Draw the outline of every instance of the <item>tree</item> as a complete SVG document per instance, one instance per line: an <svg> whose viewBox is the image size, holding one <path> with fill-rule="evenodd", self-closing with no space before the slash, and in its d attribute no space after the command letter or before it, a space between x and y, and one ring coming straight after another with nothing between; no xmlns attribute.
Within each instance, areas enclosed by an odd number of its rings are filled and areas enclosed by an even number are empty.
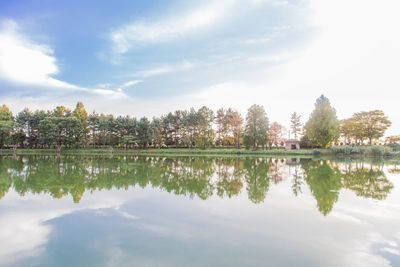
<svg viewBox="0 0 400 267"><path fill-rule="evenodd" d="M291 122L290 127L292 133L295 140L298 140L298 138L302 130L302 125L300 119L301 121L301 116L300 116L296 112L292 113L290 121Z"/></svg>
<svg viewBox="0 0 400 267"><path fill-rule="evenodd" d="M94 112L88 116L88 126L90 133L90 137L88 138L92 139L88 142L92 142L91 143L94 148L96 146L98 137L97 136L99 129L99 114L98 114L95 112Z"/></svg>
<svg viewBox="0 0 400 267"><path fill-rule="evenodd" d="M88 114L82 102L78 102L72 114L73 114L73 116L79 120L82 126L82 135L85 146L87 143L87 137L86 139L88 132Z"/></svg>
<svg viewBox="0 0 400 267"><path fill-rule="evenodd" d="M329 147L334 141L338 139L339 135L339 122L337 118L336 111L331 105L329 99L323 95L317 99L314 110L305 126L306 134L312 145L315 146L325 148Z"/></svg>
<svg viewBox="0 0 400 267"><path fill-rule="evenodd" d="M217 131L217 143L220 145L226 145L227 141L227 137L229 130L229 122L228 111L222 108L221 108L217 110L215 121L216 121Z"/></svg>
<svg viewBox="0 0 400 267"><path fill-rule="evenodd" d="M161 119L153 117L151 124L151 131L154 148L155 147L161 148L164 142L162 132L162 123Z"/></svg>
<svg viewBox="0 0 400 267"><path fill-rule="evenodd" d="M353 117L356 121L358 123L359 127L358 127L361 131L362 136L368 139L371 146L372 140L381 138L389 127L392 125L390 121L383 111L379 110L373 110L373 111L354 113Z"/></svg>
<svg viewBox="0 0 400 267"><path fill-rule="evenodd" d="M231 129L231 130L233 134L237 149L240 149L240 137L241 139L243 128L242 130L243 119L240 113L236 111L232 111L229 115L229 121Z"/></svg>
<svg viewBox="0 0 400 267"><path fill-rule="evenodd" d="M252 146L256 150L261 144L262 148L267 142L268 126L268 119L264 107L257 105L252 105L248 110L246 118L245 135L245 143L247 147Z"/></svg>
<svg viewBox="0 0 400 267"><path fill-rule="evenodd" d="M150 122L145 116L138 121L137 133L138 131L138 140L140 147L146 149L151 141L151 137L152 135Z"/></svg>
<svg viewBox="0 0 400 267"><path fill-rule="evenodd" d="M351 139L355 139L356 142L362 138L362 136L358 135L359 130L358 129L358 125L354 118L348 118L350 119L345 119L341 121L340 122L340 131L342 135L345 139L345 143L347 144L351 143Z"/></svg>
<svg viewBox="0 0 400 267"><path fill-rule="evenodd" d="M192 148L195 144L195 140L196 136L198 133L198 115L195 109L191 108L189 111L184 113L183 122L184 126L183 135L183 141L187 147Z"/></svg>
<svg viewBox="0 0 400 267"><path fill-rule="evenodd" d="M282 138L283 132L283 126L276 122L273 122L270 127L269 130L269 143L271 148L273 146L271 145L280 146L283 141L283 136Z"/></svg>
<svg viewBox="0 0 400 267"><path fill-rule="evenodd" d="M205 106L202 106L197 112L197 117L198 131L196 139L196 145L204 149L211 146L213 144L214 138L214 130L212 129L212 125L214 118L214 114L212 110Z"/></svg>
<svg viewBox="0 0 400 267"><path fill-rule="evenodd" d="M391 135L393 136L389 136L385 139L385 143L388 144L396 144L400 143L400 135Z"/></svg>
<svg viewBox="0 0 400 267"><path fill-rule="evenodd" d="M0 121L12 121L13 119L13 115L8 106L3 104L0 108Z"/></svg>
<svg viewBox="0 0 400 267"><path fill-rule="evenodd" d="M3 105L0 108L0 148L3 148L4 145L11 142L12 135L14 128L13 114L12 113L8 107L9 106Z"/></svg>
<svg viewBox="0 0 400 267"><path fill-rule="evenodd" d="M71 110L67 108L66 107L61 105L62 106L58 106L53 110L53 114L51 114L55 117L63 117L71 115Z"/></svg>
<svg viewBox="0 0 400 267"><path fill-rule="evenodd" d="M61 146L72 147L78 144L82 134L82 126L80 122L77 118L73 117L48 117L41 121L39 125L39 130L40 136L39 136L41 143L45 146L51 146L55 145L60 150Z"/></svg>
<svg viewBox="0 0 400 267"><path fill-rule="evenodd" d="M82 124L83 125L87 123L88 115L83 103L81 102L77 102L76 106L73 112L73 116L75 116Z"/></svg>

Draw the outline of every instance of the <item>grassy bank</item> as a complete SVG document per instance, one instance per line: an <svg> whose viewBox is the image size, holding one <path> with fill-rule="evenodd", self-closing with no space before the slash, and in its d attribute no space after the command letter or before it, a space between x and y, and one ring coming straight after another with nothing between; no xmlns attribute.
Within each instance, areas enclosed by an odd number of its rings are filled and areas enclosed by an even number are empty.
<svg viewBox="0 0 400 267"><path fill-rule="evenodd" d="M208 155L225 156L231 155L235 156L239 155L260 156L312 156L319 153L314 150L308 150L304 149L300 150L287 150L279 149L267 150L223 149L214 148L210 149L191 149L179 148L157 149L148 149L144 150L136 149L116 149L107 148L103 149L63 149L60 154L71 155L175 155ZM15 154L24 155L47 154L55 154L57 153L55 149L17 149ZM12 154L13 150L1 150L0 154Z"/></svg>
<svg viewBox="0 0 400 267"><path fill-rule="evenodd" d="M311 149L289 150L281 149L255 150L219 148L201 149L176 148L156 149L148 149L144 150L138 149L123 149L111 148L95 149L91 148L85 149L62 149L61 154L68 155L141 155L164 156L168 155L173 156L198 155L205 156L263 156L298 157L330 156L341 157L389 157L400 158L399 152L392 151L389 147L377 146L353 147L344 146L342 147L334 147L330 149ZM20 155L57 154L56 149L17 149L16 154ZM13 150L0 150L0 154L13 154Z"/></svg>

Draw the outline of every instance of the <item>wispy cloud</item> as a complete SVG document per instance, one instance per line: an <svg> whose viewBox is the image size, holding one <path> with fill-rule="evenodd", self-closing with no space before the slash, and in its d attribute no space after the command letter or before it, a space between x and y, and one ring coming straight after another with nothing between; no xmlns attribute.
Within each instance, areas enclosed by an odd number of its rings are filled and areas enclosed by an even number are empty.
<svg viewBox="0 0 400 267"><path fill-rule="evenodd" d="M197 65L198 64L192 62L186 61L178 63L165 65L158 66L140 71L139 71L134 75L140 77L145 78L162 75L172 73L185 71L190 70L196 67Z"/></svg>
<svg viewBox="0 0 400 267"><path fill-rule="evenodd" d="M153 22L145 21L136 21L116 29L111 32L110 37L113 44L113 49L116 54L124 54L139 44L146 43L154 43L171 40L191 34L196 33L200 30L206 29L214 25L223 19L228 13L229 5L236 1L232 0L223 0L209 3L208 5L187 11L183 14L178 15Z"/></svg>
<svg viewBox="0 0 400 267"><path fill-rule="evenodd" d="M127 88L131 87L143 82L143 80L130 80L132 81L125 82L122 86L122 87Z"/></svg>

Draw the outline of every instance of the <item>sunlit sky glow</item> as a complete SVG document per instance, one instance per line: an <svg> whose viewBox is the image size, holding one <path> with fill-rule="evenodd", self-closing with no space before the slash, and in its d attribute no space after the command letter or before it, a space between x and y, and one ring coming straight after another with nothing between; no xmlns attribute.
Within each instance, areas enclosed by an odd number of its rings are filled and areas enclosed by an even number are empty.
<svg viewBox="0 0 400 267"><path fill-rule="evenodd" d="M400 2L396 0L229 0L117 1L22 1L0 1L0 102L8 104L15 113L25 107L47 109L63 104L72 108L77 101L83 101L89 111L138 116L157 116L169 111L206 105L215 110L220 107L234 107L243 113L254 103L264 105L271 120L288 126L290 114L294 111L301 113L303 121L307 119L316 98L324 93L337 110L340 119L362 110L383 109L394 123L388 134L400 134L399 102L400 78L400 37L398 33Z"/></svg>

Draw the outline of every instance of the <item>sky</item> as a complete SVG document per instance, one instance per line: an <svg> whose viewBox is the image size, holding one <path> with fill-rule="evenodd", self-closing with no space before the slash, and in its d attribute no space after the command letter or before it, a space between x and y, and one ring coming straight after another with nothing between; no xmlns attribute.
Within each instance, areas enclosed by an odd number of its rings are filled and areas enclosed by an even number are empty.
<svg viewBox="0 0 400 267"><path fill-rule="evenodd" d="M112 1L0 0L0 104L5 103L16 113L26 107L33 109L51 109L61 104L73 109L77 101L82 101L89 112L110 113L117 115L156 116L179 109L198 108L205 105L213 109L233 107L244 114L252 104L264 105L270 120L288 126L291 112L297 111L305 122L314 107L315 99L323 94L329 98L340 119L350 117L354 112L381 109L387 114L393 123L387 134L400 134L400 120L398 104L400 97L400 51L399 16L400 0L210 0L128 0Z"/></svg>

